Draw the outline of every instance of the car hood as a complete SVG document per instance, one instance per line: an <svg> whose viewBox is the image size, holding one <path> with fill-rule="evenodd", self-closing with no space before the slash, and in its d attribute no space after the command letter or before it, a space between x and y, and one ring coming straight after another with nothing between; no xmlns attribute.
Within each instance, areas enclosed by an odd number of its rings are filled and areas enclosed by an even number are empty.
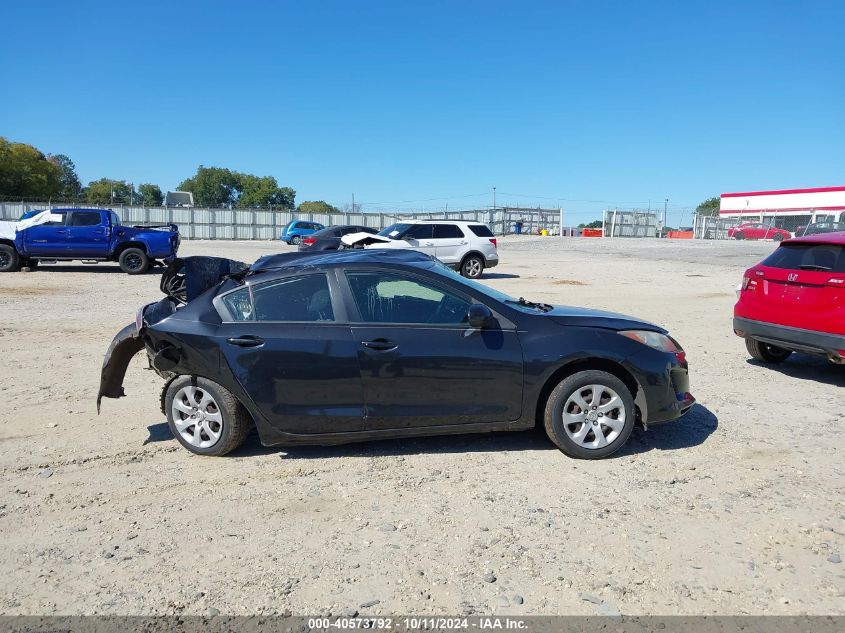
<svg viewBox="0 0 845 633"><path fill-rule="evenodd" d="M615 330L645 330L666 333L665 329L649 322L622 314L585 308L569 306L553 306L552 310L545 312L541 316L552 320L557 323L567 326L574 326L597 327Z"/></svg>

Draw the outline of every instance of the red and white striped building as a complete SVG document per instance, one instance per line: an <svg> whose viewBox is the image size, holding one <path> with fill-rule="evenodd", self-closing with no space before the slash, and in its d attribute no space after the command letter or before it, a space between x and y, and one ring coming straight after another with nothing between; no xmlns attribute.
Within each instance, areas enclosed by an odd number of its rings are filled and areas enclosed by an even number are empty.
<svg viewBox="0 0 845 633"><path fill-rule="evenodd" d="M744 221L758 221L768 225L793 231L799 226L803 226L812 222L829 220L845 222L845 187L822 187L816 188L727 193L722 194L720 200L720 218L733 218Z"/></svg>

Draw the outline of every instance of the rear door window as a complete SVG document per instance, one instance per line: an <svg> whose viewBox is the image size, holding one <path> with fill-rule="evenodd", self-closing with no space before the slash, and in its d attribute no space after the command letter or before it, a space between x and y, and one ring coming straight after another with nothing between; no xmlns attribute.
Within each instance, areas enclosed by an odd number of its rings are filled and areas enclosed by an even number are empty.
<svg viewBox="0 0 845 633"><path fill-rule="evenodd" d="M224 316L224 320L239 321L310 322L335 321L327 277L323 274L314 274L300 277L286 278L267 282L228 293L221 298L223 306L229 314Z"/></svg>
<svg viewBox="0 0 845 633"><path fill-rule="evenodd" d="M463 238L464 235L459 226L452 224L434 224L434 239Z"/></svg>
<svg viewBox="0 0 845 633"><path fill-rule="evenodd" d="M101 223L101 214L97 211L79 211L71 213L69 226L74 227L96 226Z"/></svg>
<svg viewBox="0 0 845 633"><path fill-rule="evenodd" d="M775 268L793 270L813 270L825 272L834 272L838 273L845 272L845 246L833 244L824 244L797 243L793 244L785 244L776 249L771 255L761 263L765 266Z"/></svg>

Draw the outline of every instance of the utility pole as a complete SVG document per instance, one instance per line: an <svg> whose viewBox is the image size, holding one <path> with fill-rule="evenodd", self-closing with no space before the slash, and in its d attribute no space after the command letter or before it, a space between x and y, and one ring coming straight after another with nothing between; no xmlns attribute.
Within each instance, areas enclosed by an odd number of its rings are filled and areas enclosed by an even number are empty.
<svg viewBox="0 0 845 633"><path fill-rule="evenodd" d="M666 222L667 209L668 203L668 199L667 197L664 201L664 209L663 218L661 226L660 233L659 237L662 237Z"/></svg>
<svg viewBox="0 0 845 633"><path fill-rule="evenodd" d="M496 186L493 186L493 207L495 213L496 207Z"/></svg>

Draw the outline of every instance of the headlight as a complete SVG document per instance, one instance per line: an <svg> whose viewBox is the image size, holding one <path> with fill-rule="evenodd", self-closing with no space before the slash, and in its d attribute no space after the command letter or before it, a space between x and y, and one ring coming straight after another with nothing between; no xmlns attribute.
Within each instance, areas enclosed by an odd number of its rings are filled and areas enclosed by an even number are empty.
<svg viewBox="0 0 845 633"><path fill-rule="evenodd" d="M670 337L661 333L652 331L631 330L617 332L621 335L641 343L657 350L674 354L680 363L685 361L685 353L679 344Z"/></svg>

